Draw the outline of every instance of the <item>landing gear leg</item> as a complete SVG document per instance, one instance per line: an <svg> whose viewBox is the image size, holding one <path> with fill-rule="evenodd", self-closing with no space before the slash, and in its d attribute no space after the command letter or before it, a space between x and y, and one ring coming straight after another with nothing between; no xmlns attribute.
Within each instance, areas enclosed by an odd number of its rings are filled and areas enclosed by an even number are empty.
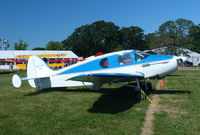
<svg viewBox="0 0 200 135"><path fill-rule="evenodd" d="M149 86L148 88L149 82L146 82L145 78L144 80L144 89L143 89L146 95L150 95L151 93Z"/></svg>
<svg viewBox="0 0 200 135"><path fill-rule="evenodd" d="M99 91L102 85L101 83L94 83L92 87L92 90L97 91Z"/></svg>
<svg viewBox="0 0 200 135"><path fill-rule="evenodd" d="M144 100L145 98L145 97L141 92L140 82L139 79L136 79L137 86L135 91L136 97L138 100Z"/></svg>
<svg viewBox="0 0 200 135"><path fill-rule="evenodd" d="M142 89L145 93L146 95L150 95L152 92L152 84L149 82L148 82L144 79L143 83L141 85Z"/></svg>

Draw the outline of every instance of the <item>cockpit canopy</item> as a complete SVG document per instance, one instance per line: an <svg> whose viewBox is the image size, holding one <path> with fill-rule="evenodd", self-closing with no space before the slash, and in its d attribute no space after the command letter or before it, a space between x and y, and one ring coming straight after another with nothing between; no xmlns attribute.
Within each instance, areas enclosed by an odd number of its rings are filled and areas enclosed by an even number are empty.
<svg viewBox="0 0 200 135"><path fill-rule="evenodd" d="M135 55L135 61L138 62L148 57L150 54L140 51L136 51L134 55Z"/></svg>
<svg viewBox="0 0 200 135"><path fill-rule="evenodd" d="M133 55L131 53L119 55L118 57L118 61L119 65L122 65L132 63L133 61L138 62L148 57L150 54L140 51L135 51ZM135 57L135 61L134 59Z"/></svg>

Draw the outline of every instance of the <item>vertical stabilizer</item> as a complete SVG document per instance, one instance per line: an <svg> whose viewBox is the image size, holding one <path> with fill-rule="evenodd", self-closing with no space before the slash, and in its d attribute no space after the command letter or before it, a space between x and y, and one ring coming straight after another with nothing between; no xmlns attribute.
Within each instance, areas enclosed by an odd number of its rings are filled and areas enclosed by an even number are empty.
<svg viewBox="0 0 200 135"><path fill-rule="evenodd" d="M39 88L50 87L51 86L50 81L50 76L54 71L48 67L47 63L41 58L37 56L31 56L28 61L27 68L27 77L30 78L38 78L36 79L32 79L28 80L29 84L33 87L35 88Z"/></svg>

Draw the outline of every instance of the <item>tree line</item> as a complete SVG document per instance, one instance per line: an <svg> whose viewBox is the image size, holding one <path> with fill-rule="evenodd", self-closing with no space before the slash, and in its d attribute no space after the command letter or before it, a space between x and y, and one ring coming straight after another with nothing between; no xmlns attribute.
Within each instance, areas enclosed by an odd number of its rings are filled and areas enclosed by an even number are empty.
<svg viewBox="0 0 200 135"><path fill-rule="evenodd" d="M71 50L79 56L87 57L93 55L98 52L102 52L105 53L122 50L132 49L145 50L163 47L166 47L166 54L170 54L177 55L181 53L185 53L181 48L187 48L193 51L200 52L200 24L196 25L190 20L180 18L180 19L165 22L159 26L158 30L153 33L144 34L144 30L137 26L123 27L121 28L113 23L114 22L97 21L91 24L84 25L79 27L75 29L73 33L61 42L53 41L48 42L45 48L35 48L32 50ZM22 40L18 43L14 43L14 50L25 50L28 46L28 44Z"/></svg>

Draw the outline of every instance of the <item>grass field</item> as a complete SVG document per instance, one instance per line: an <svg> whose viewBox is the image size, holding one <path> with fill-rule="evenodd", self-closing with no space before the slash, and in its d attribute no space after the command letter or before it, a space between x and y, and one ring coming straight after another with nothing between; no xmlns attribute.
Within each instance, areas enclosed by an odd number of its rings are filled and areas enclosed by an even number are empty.
<svg viewBox="0 0 200 135"><path fill-rule="evenodd" d="M57 89L48 89L40 91L37 91L29 87L27 83L24 83L23 87L19 89L12 88L11 79L13 73L7 72L0 72L0 134L21 135L26 134L41 135L61 134L72 135L88 135L92 134L103 135L139 135L144 122L145 113L149 104L147 100L139 102L136 99L130 88L123 87L119 84L117 84L110 86L105 85L101 92L92 92L87 88L79 88L67 89L63 88ZM199 92L200 84L200 71L179 71L170 76L166 77L166 83L165 87L155 93L160 95L159 111L155 113L155 118L153 122L154 132L155 135L180 135L184 134L189 135L196 135L200 133L200 90ZM25 75L22 71L21 76ZM154 81L154 87L157 81ZM189 95L188 91L191 92Z"/></svg>
<svg viewBox="0 0 200 135"><path fill-rule="evenodd" d="M106 86L104 88L101 92L91 92L88 88L70 89L49 89L38 92L31 88L30 88L26 82L21 89L16 89L12 87L11 82L12 73L8 73L0 72L0 134L22 135L27 134L41 135L60 134L74 135L78 134L85 135L92 134L123 135L127 134L138 135L140 132L140 128L144 121L145 111L148 105L148 101L140 102L136 101L131 89L129 88L120 88L119 83L110 87Z"/></svg>
<svg viewBox="0 0 200 135"><path fill-rule="evenodd" d="M171 76L169 76L165 79L166 81L166 86L161 90L160 95L160 111L155 114L156 119L154 121L154 131L155 135L159 135L163 134L168 135L199 135L200 133L200 72L199 70L195 70L193 71L179 71L175 73Z"/></svg>

